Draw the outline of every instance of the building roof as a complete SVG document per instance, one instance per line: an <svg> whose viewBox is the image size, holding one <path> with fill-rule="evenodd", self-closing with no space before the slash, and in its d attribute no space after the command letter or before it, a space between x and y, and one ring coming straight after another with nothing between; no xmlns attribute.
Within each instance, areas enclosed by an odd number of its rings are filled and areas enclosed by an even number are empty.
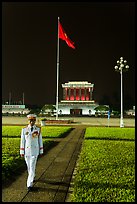
<svg viewBox="0 0 137 204"><path fill-rule="evenodd" d="M92 87L95 85L93 84L92 84L86 81L72 81L64 84L62 84L62 87L89 87L87 88Z"/></svg>

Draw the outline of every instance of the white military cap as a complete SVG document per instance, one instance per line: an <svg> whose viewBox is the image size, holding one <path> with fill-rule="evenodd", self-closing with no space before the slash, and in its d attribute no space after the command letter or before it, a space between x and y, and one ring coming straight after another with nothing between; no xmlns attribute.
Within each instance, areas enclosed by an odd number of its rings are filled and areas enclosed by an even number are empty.
<svg viewBox="0 0 137 204"><path fill-rule="evenodd" d="M37 116L34 114L30 114L28 115L27 116L28 120L32 119L36 119Z"/></svg>

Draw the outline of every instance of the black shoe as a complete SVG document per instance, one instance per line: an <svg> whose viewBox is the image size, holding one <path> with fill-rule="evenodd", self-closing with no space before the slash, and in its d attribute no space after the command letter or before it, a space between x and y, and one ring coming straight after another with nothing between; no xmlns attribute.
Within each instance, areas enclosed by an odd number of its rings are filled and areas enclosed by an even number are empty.
<svg viewBox="0 0 137 204"><path fill-rule="evenodd" d="M33 191L33 187L29 186L31 187L28 187L28 192L31 191Z"/></svg>

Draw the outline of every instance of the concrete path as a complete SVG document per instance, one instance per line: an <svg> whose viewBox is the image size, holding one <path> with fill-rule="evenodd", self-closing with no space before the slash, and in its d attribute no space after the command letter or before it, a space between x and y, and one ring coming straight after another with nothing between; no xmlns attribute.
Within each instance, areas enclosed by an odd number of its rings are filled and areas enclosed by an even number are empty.
<svg viewBox="0 0 137 204"><path fill-rule="evenodd" d="M26 183L27 177L27 171L25 170L16 180L6 187L2 189L2 202L64 202L68 202L69 200L67 195L70 183L75 166L80 151L85 129L82 126L78 126L70 132L65 138L59 138L54 140L57 144L52 148L49 151L45 152L44 156L38 159L36 171L36 180L34 184L35 191L27 193ZM67 197L67 201L66 200Z"/></svg>

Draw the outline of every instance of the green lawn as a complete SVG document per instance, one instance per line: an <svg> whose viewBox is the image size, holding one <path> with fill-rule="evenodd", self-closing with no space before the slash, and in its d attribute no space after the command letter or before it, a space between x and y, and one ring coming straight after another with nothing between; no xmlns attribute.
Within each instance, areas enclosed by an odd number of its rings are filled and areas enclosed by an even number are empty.
<svg viewBox="0 0 137 204"><path fill-rule="evenodd" d="M67 133L73 128L69 127L65 127L53 126L43 126L45 127L41 127L41 132L43 137L60 137L66 133ZM21 135L21 129L25 126L2 126L2 136L16 137L20 137Z"/></svg>
<svg viewBox="0 0 137 204"><path fill-rule="evenodd" d="M2 181L9 179L12 175L14 173L21 167L24 165L24 158L21 158L20 155L20 146L21 130L23 126L3 126L2 129ZM42 127L41 132L42 130L43 140L44 150L50 147L54 142L52 139L53 138L65 136L72 128L70 127Z"/></svg>
<svg viewBox="0 0 137 204"><path fill-rule="evenodd" d="M81 153L78 161L76 171L76 175L74 179L74 191L72 197L72 202L135 202L135 143L133 139L135 136L134 128L125 129L115 128L87 128L87 130L85 133L85 139L83 144ZM112 140L113 137L116 140Z"/></svg>

